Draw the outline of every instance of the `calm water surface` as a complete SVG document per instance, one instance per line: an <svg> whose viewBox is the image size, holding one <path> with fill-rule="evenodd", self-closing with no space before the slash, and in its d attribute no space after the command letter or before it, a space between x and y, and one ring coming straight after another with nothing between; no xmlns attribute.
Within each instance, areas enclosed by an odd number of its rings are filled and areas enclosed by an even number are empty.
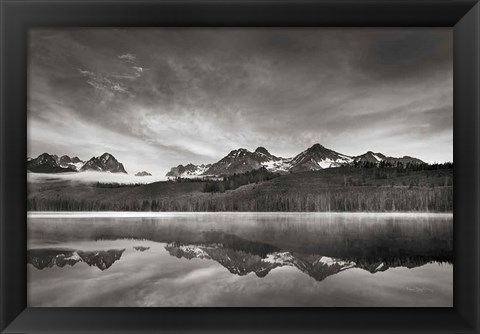
<svg viewBox="0 0 480 334"><path fill-rule="evenodd" d="M452 307L453 301L453 216L449 214L375 214L287 213L42 213L29 213L28 224L28 306L343 306L419 306Z"/></svg>

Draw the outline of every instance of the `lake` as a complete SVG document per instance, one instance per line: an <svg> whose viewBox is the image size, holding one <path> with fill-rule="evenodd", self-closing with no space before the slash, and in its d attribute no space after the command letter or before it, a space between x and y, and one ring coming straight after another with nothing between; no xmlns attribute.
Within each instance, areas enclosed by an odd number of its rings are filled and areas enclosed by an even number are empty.
<svg viewBox="0 0 480 334"><path fill-rule="evenodd" d="M453 307L453 214L355 213L235 213L29 212L28 217L28 249L27 258L29 307L72 306L142 306L258 306L371 307Z"/></svg>

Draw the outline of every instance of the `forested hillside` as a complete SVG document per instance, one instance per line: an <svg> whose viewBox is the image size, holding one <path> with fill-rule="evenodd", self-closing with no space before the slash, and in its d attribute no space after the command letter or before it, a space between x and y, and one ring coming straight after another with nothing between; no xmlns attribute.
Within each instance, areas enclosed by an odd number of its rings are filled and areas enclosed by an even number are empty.
<svg viewBox="0 0 480 334"><path fill-rule="evenodd" d="M72 184L67 181L29 184L29 192L27 206L30 211L228 211L277 211L388 212L392 211L439 212L453 212L453 164L410 168L384 168L380 167L366 168L343 167L283 175L279 175L262 170L230 176L218 181L206 180L187 180L183 179L132 186L109 184Z"/></svg>

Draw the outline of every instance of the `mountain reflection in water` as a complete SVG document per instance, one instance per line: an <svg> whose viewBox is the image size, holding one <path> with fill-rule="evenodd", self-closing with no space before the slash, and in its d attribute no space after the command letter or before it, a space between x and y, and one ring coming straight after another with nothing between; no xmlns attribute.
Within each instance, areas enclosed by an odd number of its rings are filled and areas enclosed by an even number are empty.
<svg viewBox="0 0 480 334"><path fill-rule="evenodd" d="M415 296L429 290L433 298L439 298L441 305L450 305L453 290L444 286L452 279L453 253L453 220L451 215L337 214L221 214L162 214L157 217L134 218L104 217L81 218L75 217L48 218L38 217L29 219L28 227L29 245L27 261L34 269L29 270L29 285L32 292L31 305L57 306L66 303L64 298L49 302L51 296L42 288L41 281L54 287L59 278L67 288L78 289L80 277L101 279L105 271L104 279L112 286L122 281L120 277L131 280L133 285L116 291L111 301L96 299L95 293L108 289L96 287L89 298L73 303L78 306L138 305L160 292L183 294L186 289L215 287L215 280L202 282L202 277L214 269L218 278L225 284L225 274L239 279L248 278L242 291L250 291L255 296L252 276L260 282L273 280L267 278L275 272L274 279L286 286L295 282L293 272L280 270L290 268L322 285L342 273L351 272L349 286L342 285L328 294L346 294L351 300L339 306L347 306L369 299L361 291L354 277L363 277L362 286L371 282L373 288L363 288L380 295L393 289L398 290L399 283L417 282L424 285L407 285L403 291L396 291L388 305L408 305L423 304ZM307 297L311 293L323 291L320 287L314 287L290 304L293 291L280 293L278 284L274 293L265 288L257 293L270 295L282 299L281 306L310 305L326 306L318 297ZM145 285L152 285L152 293L135 300L116 295L143 289ZM377 278L364 277L362 273L371 274L384 273L396 268L401 270L380 283ZM217 306L226 303L209 296L188 303ZM160 306L186 305L184 301L166 301L162 297L149 304ZM428 279L417 277L408 269L427 268ZM234 305L243 306L256 303L243 301L238 295ZM193 279L196 283L180 289L178 285ZM92 267L98 273L85 271L82 263ZM229 283L224 287L229 294L235 291ZM425 305L435 306L433 299L424 301ZM173 287L166 283L165 278L174 279ZM338 303L336 299L324 299L324 303ZM427 266L433 263L442 265L436 269ZM90 284L102 284L93 279ZM437 283L442 286L441 290L434 287ZM386 285L383 292L378 285ZM370 307L377 304L369 301Z"/></svg>
<svg viewBox="0 0 480 334"><path fill-rule="evenodd" d="M49 248L45 249L31 249L27 251L27 263L31 264L36 268L41 270L45 268L50 268L54 266L63 267L66 265L72 266L80 262L85 262L90 266L94 266L101 270L105 270L111 267L113 263L120 259L125 249L120 250L94 251L86 251L66 249L52 249Z"/></svg>
<svg viewBox="0 0 480 334"><path fill-rule="evenodd" d="M367 244L357 243L350 247L346 244L342 247L326 249L324 254L317 254L310 251L313 247L308 247L298 252L293 252L270 245L246 240L232 235L221 233L207 233L203 234L208 243L189 244L177 242L168 243L165 248L173 257L191 259L196 258L213 260L219 263L233 274L242 276L253 272L259 277L264 277L274 268L285 266L294 267L320 282L327 277L351 268L359 268L373 273L395 267L413 268L434 262L443 262L452 263L452 249L441 249L435 250L433 245L426 251L401 248L399 244L392 248L380 248L373 252L365 252L365 249L371 248ZM354 254L346 258L345 254ZM403 239L400 244L406 244Z"/></svg>

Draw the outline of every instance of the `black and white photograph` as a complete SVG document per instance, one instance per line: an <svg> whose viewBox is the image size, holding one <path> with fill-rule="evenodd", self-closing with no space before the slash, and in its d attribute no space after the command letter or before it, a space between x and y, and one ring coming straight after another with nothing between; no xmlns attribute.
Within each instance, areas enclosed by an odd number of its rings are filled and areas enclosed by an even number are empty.
<svg viewBox="0 0 480 334"><path fill-rule="evenodd" d="M453 30L449 28L238 28L214 27L72 28L33 28L28 31L27 65L27 307L453 307Z"/></svg>

